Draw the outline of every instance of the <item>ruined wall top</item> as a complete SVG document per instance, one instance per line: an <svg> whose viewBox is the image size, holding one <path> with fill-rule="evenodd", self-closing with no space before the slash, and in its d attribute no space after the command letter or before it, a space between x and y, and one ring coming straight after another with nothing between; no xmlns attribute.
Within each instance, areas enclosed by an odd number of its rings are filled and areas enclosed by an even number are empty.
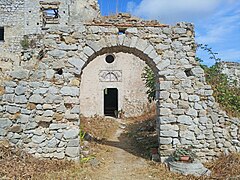
<svg viewBox="0 0 240 180"><path fill-rule="evenodd" d="M52 0L1 0L0 5L0 15L1 13L0 22L0 26L12 26L18 27L19 30L23 29L25 34L32 34L37 33L45 27L55 26L70 25L77 23L81 23L91 21L95 18L100 16L100 11L99 6L96 0L60 0L58 1Z"/></svg>
<svg viewBox="0 0 240 180"><path fill-rule="evenodd" d="M136 17L134 17L130 14L126 13L119 13L119 14L107 16L103 16L99 18L95 18L91 24L102 26L108 26L106 25L112 26L110 25L119 26L124 25L124 27L133 27L131 26L140 27L152 26L157 27L168 27L169 25L159 23L157 20L144 20L140 18Z"/></svg>
<svg viewBox="0 0 240 180"><path fill-rule="evenodd" d="M236 62L221 62L221 70L224 75L225 73L227 77L230 84L231 85L235 85L239 87L240 87L240 63Z"/></svg>

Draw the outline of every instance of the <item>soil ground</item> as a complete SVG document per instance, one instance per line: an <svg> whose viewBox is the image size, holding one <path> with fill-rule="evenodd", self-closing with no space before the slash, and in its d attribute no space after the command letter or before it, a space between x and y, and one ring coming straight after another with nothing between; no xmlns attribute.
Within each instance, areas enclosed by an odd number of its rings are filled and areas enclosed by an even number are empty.
<svg viewBox="0 0 240 180"><path fill-rule="evenodd" d="M149 114L144 116L135 118L121 119L95 117L93 118L81 118L81 128L85 133L81 133L82 139L81 144L84 156L83 155L81 163L72 163L61 161L38 160L20 151L15 150L11 148L3 148L0 145L0 179L61 179L112 180L150 180L195 179L206 179L206 177L197 178L190 176L185 176L169 172L167 168L164 164L158 163L151 161L150 149L157 147L157 137L155 129L156 126L154 114ZM240 178L240 155L236 154L222 158L215 162L208 164L208 166L213 172L211 179L231 179L230 177Z"/></svg>

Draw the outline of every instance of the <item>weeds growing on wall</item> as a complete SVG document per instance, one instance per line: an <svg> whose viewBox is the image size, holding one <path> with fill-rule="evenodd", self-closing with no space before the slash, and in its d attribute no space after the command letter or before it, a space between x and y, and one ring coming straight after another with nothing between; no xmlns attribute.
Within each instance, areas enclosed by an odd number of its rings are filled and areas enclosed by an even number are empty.
<svg viewBox="0 0 240 180"><path fill-rule="evenodd" d="M221 73L221 59L216 57L217 53L214 53L211 48L210 48L206 45L199 44L198 47L208 52L211 59L215 60L215 65L208 67L204 65L200 66L204 69L207 83L212 86L212 88L214 91L213 95L216 100L220 105L230 116L239 117L240 117L240 88L236 86L229 86L228 80L226 75ZM201 63L202 61L200 58L195 59Z"/></svg>
<svg viewBox="0 0 240 180"><path fill-rule="evenodd" d="M221 69L220 63L221 65L221 59L217 57L217 53L213 52L211 48L206 45L201 44L197 44L197 47L207 52L208 52L210 59L214 60L215 61L215 65L208 67L206 65L200 64L200 66L204 69L207 83L212 86L212 88L214 91L213 95L216 100L220 105L228 114L229 115L235 117L240 117L240 88L236 86L229 86L228 80L226 75L221 73ZM145 67L142 76L143 79L147 88L147 93L149 102L155 100L155 77L153 72L149 67ZM199 58L197 56L196 60L201 63L204 62Z"/></svg>

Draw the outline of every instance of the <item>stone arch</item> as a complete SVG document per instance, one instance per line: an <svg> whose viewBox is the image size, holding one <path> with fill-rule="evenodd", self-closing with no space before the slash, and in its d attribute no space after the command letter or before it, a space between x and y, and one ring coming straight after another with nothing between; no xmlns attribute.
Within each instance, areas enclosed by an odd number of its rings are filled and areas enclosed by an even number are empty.
<svg viewBox="0 0 240 180"><path fill-rule="evenodd" d="M81 56L81 60L85 62L82 65L80 77L82 75L84 68L88 66L88 64L92 61L97 57L105 54L114 53L119 53L119 52L132 54L137 57L138 57L144 61L153 71L155 75L156 81L155 79L157 89L156 87L156 99L158 99L160 91L158 87L160 86L159 83L159 70L158 65L161 61L162 60L160 55L159 55L154 47L149 41L134 37L132 38L120 35L118 36L108 36L98 41L88 41L83 49L83 55L85 56ZM157 109L157 115L159 115L159 111ZM111 40L109 43L109 38L111 38Z"/></svg>
<svg viewBox="0 0 240 180"><path fill-rule="evenodd" d="M131 38L127 37L124 35L120 35L118 36L108 36L99 40L100 41L88 41L83 49L84 57L82 57L83 62L82 71L87 65L87 64L97 57L97 56L102 55L107 53L118 52L131 53L145 61L150 68L154 71L155 75L158 75L159 69L158 65L161 61L162 60L160 55L159 55L154 47L149 41L141 39L137 37L133 37Z"/></svg>

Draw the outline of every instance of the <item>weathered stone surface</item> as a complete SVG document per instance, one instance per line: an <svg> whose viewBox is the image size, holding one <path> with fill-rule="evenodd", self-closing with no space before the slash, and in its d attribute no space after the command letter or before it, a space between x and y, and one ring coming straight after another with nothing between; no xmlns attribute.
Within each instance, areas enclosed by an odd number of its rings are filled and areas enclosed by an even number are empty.
<svg viewBox="0 0 240 180"><path fill-rule="evenodd" d="M46 137L44 136L40 136L34 135L32 138L32 140L34 143L39 144L46 140Z"/></svg>
<svg viewBox="0 0 240 180"><path fill-rule="evenodd" d="M184 115L180 115L177 120L177 122L188 125L192 125L193 123L193 119L189 116Z"/></svg>
<svg viewBox="0 0 240 180"><path fill-rule="evenodd" d="M163 137L178 137L178 132L173 130L169 130L167 131L160 131L160 136Z"/></svg>
<svg viewBox="0 0 240 180"><path fill-rule="evenodd" d="M78 137L80 131L78 130L80 129L72 129L68 130L65 130L64 133L64 138L67 139L74 139Z"/></svg>
<svg viewBox="0 0 240 180"><path fill-rule="evenodd" d="M29 99L29 102L39 104L43 104L44 102L43 97L41 95L37 94L33 94Z"/></svg>
<svg viewBox="0 0 240 180"><path fill-rule="evenodd" d="M22 128L21 125L13 125L12 127L8 129L10 132L18 133L22 132Z"/></svg>
<svg viewBox="0 0 240 180"><path fill-rule="evenodd" d="M48 79L52 79L54 77L55 71L51 69L50 69L46 71L46 78Z"/></svg>
<svg viewBox="0 0 240 180"><path fill-rule="evenodd" d="M20 95L22 96L15 96L15 103L20 104L24 104L28 102L28 101L25 95Z"/></svg>
<svg viewBox="0 0 240 180"><path fill-rule="evenodd" d="M159 142L161 143L159 144L165 145L173 143L172 142L172 138L166 138L160 137Z"/></svg>
<svg viewBox="0 0 240 180"><path fill-rule="evenodd" d="M160 82L160 90L169 90L171 88L172 84L172 82L170 81L162 81L164 82Z"/></svg>
<svg viewBox="0 0 240 180"><path fill-rule="evenodd" d="M67 96L78 96L79 94L79 88L75 87L63 87L60 91L61 94Z"/></svg>
<svg viewBox="0 0 240 180"><path fill-rule="evenodd" d="M26 87L21 86L17 86L15 89L16 96L17 95L21 95L25 93L27 89Z"/></svg>
<svg viewBox="0 0 240 180"><path fill-rule="evenodd" d="M68 147L79 147L80 143L80 140L78 139L71 139L73 140L69 140L69 142L67 144Z"/></svg>
<svg viewBox="0 0 240 180"><path fill-rule="evenodd" d="M65 152L67 156L74 158L74 157L78 157L79 156L80 148L78 147L67 147L66 150L66 152Z"/></svg>
<svg viewBox="0 0 240 180"><path fill-rule="evenodd" d="M202 176L209 176L211 173L211 171L204 167L200 162L186 163L172 161L168 163L170 170L170 171L180 173L186 175L190 175L199 176L197 177Z"/></svg>
<svg viewBox="0 0 240 180"><path fill-rule="evenodd" d="M6 111L12 114L14 114L20 111L20 108L15 106L6 106Z"/></svg>
<svg viewBox="0 0 240 180"><path fill-rule="evenodd" d="M48 54L54 58L59 58L57 59L63 58L66 54L66 52L65 51L54 49L56 50L49 51Z"/></svg>
<svg viewBox="0 0 240 180"><path fill-rule="evenodd" d="M60 124L50 124L49 129L52 130L65 129L67 128L67 124L62 124L58 123Z"/></svg>
<svg viewBox="0 0 240 180"><path fill-rule="evenodd" d="M12 124L12 121L6 118L0 118L0 128L5 129L5 128L9 128Z"/></svg>
<svg viewBox="0 0 240 180"><path fill-rule="evenodd" d="M85 63L84 61L79 58L70 58L69 57L68 62L79 70L81 70L83 66Z"/></svg>
<svg viewBox="0 0 240 180"><path fill-rule="evenodd" d="M20 79L24 79L28 78L29 74L29 70L21 69L17 69L19 70L12 71L10 74L13 78Z"/></svg>

